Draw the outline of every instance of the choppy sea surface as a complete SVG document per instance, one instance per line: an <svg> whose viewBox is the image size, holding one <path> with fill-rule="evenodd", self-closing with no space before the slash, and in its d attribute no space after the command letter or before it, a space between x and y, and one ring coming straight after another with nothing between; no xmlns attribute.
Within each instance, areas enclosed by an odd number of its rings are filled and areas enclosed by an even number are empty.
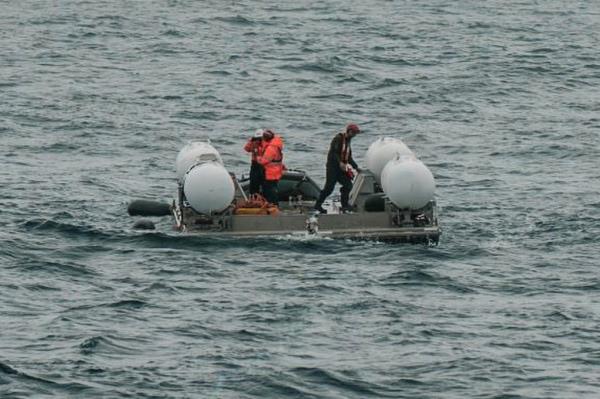
<svg viewBox="0 0 600 399"><path fill-rule="evenodd" d="M596 1L440 1L213 1L3 1L0 7L0 398L596 398L600 396L600 168L600 3ZM233 173L247 173L249 161L241 146L256 128L272 127L284 136L286 165L307 171L322 185L326 152L331 137L348 122L358 123L365 132L353 141L354 156L363 167L365 150L378 136L400 137L434 173L443 234L438 247L315 239L207 239L173 231L170 218L156 218L157 231L137 232L125 209L135 197L169 201L176 188L174 158L189 140L210 139Z"/></svg>

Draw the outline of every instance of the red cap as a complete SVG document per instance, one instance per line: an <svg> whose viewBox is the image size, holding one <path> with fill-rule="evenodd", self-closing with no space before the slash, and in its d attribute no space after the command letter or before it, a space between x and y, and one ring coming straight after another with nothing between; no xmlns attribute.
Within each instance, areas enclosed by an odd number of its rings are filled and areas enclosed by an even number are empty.
<svg viewBox="0 0 600 399"><path fill-rule="evenodd" d="M355 133L356 134L360 133L360 128L355 124L348 124L346 128L346 132L350 133L351 132Z"/></svg>
<svg viewBox="0 0 600 399"><path fill-rule="evenodd" d="M268 129L266 129L263 133L263 137L265 140L269 140L273 139L274 135L274 132L272 130Z"/></svg>

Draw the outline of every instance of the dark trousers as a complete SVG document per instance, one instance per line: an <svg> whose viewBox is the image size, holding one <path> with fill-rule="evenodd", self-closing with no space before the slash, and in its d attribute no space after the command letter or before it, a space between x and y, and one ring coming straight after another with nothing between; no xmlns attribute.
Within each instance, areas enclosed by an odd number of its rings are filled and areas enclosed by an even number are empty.
<svg viewBox="0 0 600 399"><path fill-rule="evenodd" d="M250 172L249 192L252 196L252 194L260 193L261 186L265 185L264 184L264 167L257 162L253 161L251 165Z"/></svg>
<svg viewBox="0 0 600 399"><path fill-rule="evenodd" d="M268 202L273 204L278 205L278 181L276 180L265 180L263 184L263 195Z"/></svg>
<svg viewBox="0 0 600 399"><path fill-rule="evenodd" d="M341 196L341 203L342 207L348 207L349 195L353 185L352 180L340 169L339 165L327 165L326 172L326 182L315 205L316 207L320 207L328 196L333 192L336 182L341 184L340 192Z"/></svg>

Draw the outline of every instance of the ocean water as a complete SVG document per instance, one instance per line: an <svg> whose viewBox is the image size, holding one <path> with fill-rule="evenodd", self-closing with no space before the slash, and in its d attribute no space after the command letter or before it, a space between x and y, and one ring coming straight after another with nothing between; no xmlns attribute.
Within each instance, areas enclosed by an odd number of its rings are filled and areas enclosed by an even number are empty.
<svg viewBox="0 0 600 399"><path fill-rule="evenodd" d="M600 3L596 1L471 0L259 1L0 1L0 304L0 398L595 398L600 397L600 278L598 273L600 245ZM322 185L326 152L331 137L348 122L358 123L365 132L354 140L353 150L360 166L370 143L380 136L400 137L434 173L443 234L437 247L321 239L208 239L173 231L170 218L156 218L157 231L137 232L125 208L133 198L169 201L176 188L174 160L179 149L189 140L210 139L233 173L247 173L249 161L241 146L256 128L270 127L284 135L286 165L307 171Z"/></svg>

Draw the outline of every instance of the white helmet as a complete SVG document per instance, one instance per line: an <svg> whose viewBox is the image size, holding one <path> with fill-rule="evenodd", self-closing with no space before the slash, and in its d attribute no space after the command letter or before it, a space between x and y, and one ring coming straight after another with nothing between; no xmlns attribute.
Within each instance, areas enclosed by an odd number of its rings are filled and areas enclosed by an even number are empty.
<svg viewBox="0 0 600 399"><path fill-rule="evenodd" d="M261 138L263 137L264 129L257 129L255 132L253 137L256 138Z"/></svg>

